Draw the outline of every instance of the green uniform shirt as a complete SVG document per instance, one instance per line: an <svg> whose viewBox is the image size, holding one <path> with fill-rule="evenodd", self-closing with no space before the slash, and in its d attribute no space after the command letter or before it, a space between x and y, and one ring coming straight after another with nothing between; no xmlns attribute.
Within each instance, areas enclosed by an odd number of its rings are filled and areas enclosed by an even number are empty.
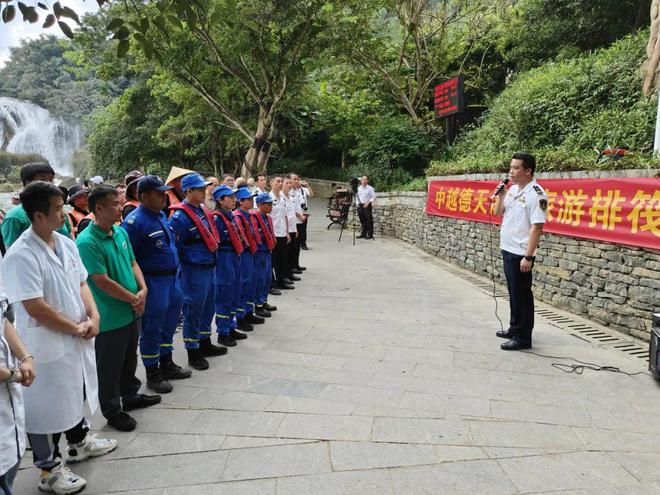
<svg viewBox="0 0 660 495"><path fill-rule="evenodd" d="M132 263L135 259L127 232L121 227L113 225L111 234L105 233L94 221L77 237L76 242L84 265L89 274L88 281L100 314L100 332L113 330L127 325L135 319L134 311L129 303L113 298L101 289L93 282L92 275L107 274L110 279L116 282L132 293L138 293L138 285L132 269Z"/></svg>
<svg viewBox="0 0 660 495"><path fill-rule="evenodd" d="M0 227L5 245L7 249L16 241L24 231L30 228L31 223L22 205L17 205L10 210L6 215ZM57 232L70 238L71 227L69 221L68 215L65 215L65 223Z"/></svg>

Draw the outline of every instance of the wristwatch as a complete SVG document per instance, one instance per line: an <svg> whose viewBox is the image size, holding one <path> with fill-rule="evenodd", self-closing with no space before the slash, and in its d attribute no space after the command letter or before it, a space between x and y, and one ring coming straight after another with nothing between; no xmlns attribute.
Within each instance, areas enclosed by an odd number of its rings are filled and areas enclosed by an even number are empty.
<svg viewBox="0 0 660 495"><path fill-rule="evenodd" d="M19 381L18 374L18 370L14 368L9 368L10 375L5 381L9 383L15 383Z"/></svg>
<svg viewBox="0 0 660 495"><path fill-rule="evenodd" d="M525 260L530 261L535 261L535 256L529 256L525 255L524 258Z"/></svg>

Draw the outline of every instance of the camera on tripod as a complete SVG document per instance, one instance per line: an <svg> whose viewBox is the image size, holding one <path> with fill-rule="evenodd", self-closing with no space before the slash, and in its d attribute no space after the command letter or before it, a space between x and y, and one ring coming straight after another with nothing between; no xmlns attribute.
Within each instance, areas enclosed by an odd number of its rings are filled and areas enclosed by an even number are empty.
<svg viewBox="0 0 660 495"><path fill-rule="evenodd" d="M359 183L360 185L360 178L351 178L350 177L349 182L350 189L353 194L357 194Z"/></svg>

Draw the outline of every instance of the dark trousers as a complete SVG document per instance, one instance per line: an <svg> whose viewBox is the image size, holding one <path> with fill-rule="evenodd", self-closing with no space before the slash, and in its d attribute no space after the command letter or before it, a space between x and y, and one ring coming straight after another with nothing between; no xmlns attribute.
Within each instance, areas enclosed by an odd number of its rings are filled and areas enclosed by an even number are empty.
<svg viewBox="0 0 660 495"><path fill-rule="evenodd" d="M33 451L33 458L35 466L44 470L51 470L59 465L61 461L61 454L59 450L59 444L61 433L47 434L36 434L26 433ZM83 418L79 423L72 428L64 432L64 434L69 444L79 443L84 440L89 429L85 420Z"/></svg>
<svg viewBox="0 0 660 495"><path fill-rule="evenodd" d="M288 265L289 247L286 237L276 237L276 245L272 254L272 259L276 283L283 283L285 278L288 274Z"/></svg>
<svg viewBox="0 0 660 495"><path fill-rule="evenodd" d="M300 246L306 246L307 240L307 222L308 224L307 218L303 223L298 225L298 230L299 242Z"/></svg>
<svg viewBox="0 0 660 495"><path fill-rule="evenodd" d="M289 269L288 274L293 275L292 269L299 267L299 260L301 248L299 233L291 234L291 241L289 251ZM300 228L300 225L296 226Z"/></svg>
<svg viewBox="0 0 660 495"><path fill-rule="evenodd" d="M134 400L141 386L141 382L135 375L137 364L137 351L141 320L138 318L126 326L97 334L95 345L100 407L103 415L107 420L122 411L122 402Z"/></svg>
<svg viewBox="0 0 660 495"><path fill-rule="evenodd" d="M5 473L0 476L0 495L12 495L12 487L13 481L18 471L20 464L20 459L16 464Z"/></svg>
<svg viewBox="0 0 660 495"><path fill-rule="evenodd" d="M534 305L532 289L532 272L524 273L520 270L520 264L523 257L503 250L502 252L505 275L508 289L510 306L510 321L509 328L515 337L524 342L531 343L534 323Z"/></svg>
<svg viewBox="0 0 660 495"><path fill-rule="evenodd" d="M359 206L358 210L358 214L359 218L362 228L361 235L368 237L373 237L373 216L372 205L369 205L366 207Z"/></svg>

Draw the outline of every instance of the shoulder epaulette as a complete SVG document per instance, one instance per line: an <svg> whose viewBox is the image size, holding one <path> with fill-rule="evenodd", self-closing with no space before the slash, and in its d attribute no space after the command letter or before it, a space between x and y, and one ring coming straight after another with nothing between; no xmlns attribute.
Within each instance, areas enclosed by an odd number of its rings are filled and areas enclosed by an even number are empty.
<svg viewBox="0 0 660 495"><path fill-rule="evenodd" d="M539 185L535 184L534 186L533 184L533 188L537 193L539 195L543 195L544 193L542 189Z"/></svg>

